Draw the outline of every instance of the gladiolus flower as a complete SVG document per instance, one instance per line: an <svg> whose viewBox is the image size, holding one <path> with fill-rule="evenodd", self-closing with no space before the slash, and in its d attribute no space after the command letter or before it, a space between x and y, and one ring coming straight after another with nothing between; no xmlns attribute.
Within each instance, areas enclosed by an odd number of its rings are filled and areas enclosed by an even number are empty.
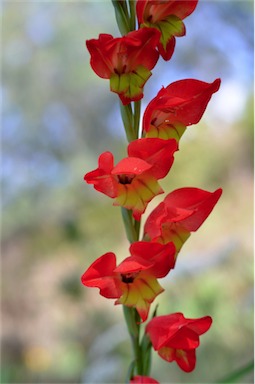
<svg viewBox="0 0 255 384"><path fill-rule="evenodd" d="M138 20L140 27L150 27L155 28L161 32L160 41L158 45L158 49L160 54L166 61L170 59L174 51L176 41L175 36L184 36L186 33L186 29L182 20L191 14L196 7L198 0L191 0L185 1L179 0L171 1L163 0L165 1L153 0L137 0L136 11Z"/></svg>
<svg viewBox="0 0 255 384"><path fill-rule="evenodd" d="M137 375L138 376L134 376L130 381L130 384L158 384L160 383L156 380L152 378L147 376L143 376Z"/></svg>
<svg viewBox="0 0 255 384"><path fill-rule="evenodd" d="M173 155L177 148L177 144L175 140L149 139L144 138L136 140L130 143L128 147L128 157L124 158L115 166L113 155L109 152L105 152L100 155L98 162L98 168L88 173L84 176L84 180L89 184L93 184L95 189L114 199L115 197L114 205L122 206L133 211L133 216L136 220L140 220L142 214L153 197L163 192L157 180L166 176L170 169L174 159Z"/></svg>
<svg viewBox="0 0 255 384"><path fill-rule="evenodd" d="M128 104L132 101L139 101L143 96L143 87L151 75L150 70L154 68L160 55L156 48L161 34L153 28L147 28L133 31L122 37L116 38L108 34L100 34L98 39L93 39L86 41L86 45L91 55L90 64L95 73L100 77L110 80L110 90L118 94L121 100L124 105Z"/></svg>
<svg viewBox="0 0 255 384"><path fill-rule="evenodd" d="M187 187L175 190L167 195L163 202L160 203L152 212L147 219L144 228L144 240L154 241L163 243L172 242L175 244L177 253L179 252L183 244L187 240L191 233L195 231L199 228L209 215L219 199L222 193L222 189L218 189L212 193L198 188Z"/></svg>
<svg viewBox="0 0 255 384"><path fill-rule="evenodd" d="M168 315L155 317L150 321L146 327L146 331L152 343L153 347L163 359L169 362L176 361L180 368L186 372L190 372L195 368L196 360L196 348L200 345L199 336L208 331L212 323L212 320L210 316L206 316L198 319L189 319L184 317L182 313L175 313Z"/></svg>
<svg viewBox="0 0 255 384"><path fill-rule="evenodd" d="M184 132L187 126L197 124L200 120L214 92L217 92L220 86L220 79L216 79L213 83L208 83L193 79L185 79L183 80L177 81L160 90L157 95L148 105L144 113L143 120L143 133L148 137L159 137L163 139L175 138L178 142Z"/></svg>
<svg viewBox="0 0 255 384"><path fill-rule="evenodd" d="M81 279L83 284L88 287L98 287L101 295L107 298L116 298L115 304L122 304L129 307L135 307L143 321L147 320L150 305L158 294L164 291L156 279L161 278L167 275L172 268L173 270L175 263L175 246L171 243L164 245L156 243L142 242L133 242L130 247L130 256L125 259L117 266L116 263L116 257L114 253L110 252L103 255L92 264L83 275Z"/></svg>

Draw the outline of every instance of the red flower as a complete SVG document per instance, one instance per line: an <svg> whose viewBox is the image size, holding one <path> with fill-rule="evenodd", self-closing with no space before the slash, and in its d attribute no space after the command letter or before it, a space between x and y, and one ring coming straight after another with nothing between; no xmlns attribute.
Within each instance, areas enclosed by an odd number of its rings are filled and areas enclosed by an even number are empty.
<svg viewBox="0 0 255 384"><path fill-rule="evenodd" d="M164 245L156 243L142 242L136 242L130 245L130 256L125 259L116 267L116 257L114 253L106 253L96 260L87 270L83 275L81 279L83 284L88 287L99 287L101 295L107 298L113 298L117 299L115 304L122 304L131 307L135 307L143 321L147 320L150 305L158 294L163 293L163 288L158 284L157 278L161 278L167 275L172 268L173 270L175 263L175 246L171 243Z"/></svg>
<svg viewBox="0 0 255 384"><path fill-rule="evenodd" d="M128 104L132 101L140 100L143 96L143 86L151 75L150 71L156 65L159 55L156 49L160 36L159 32L153 28L147 28L131 32L122 37L116 38L108 34L100 34L98 39L92 39L85 42L91 55L90 63L92 68L100 78L110 79L110 90L118 94L121 100L124 105Z"/></svg>
<svg viewBox="0 0 255 384"><path fill-rule="evenodd" d="M167 195L163 202L160 203L152 212L147 219L144 228L144 239L163 243L172 242L175 244L177 254L184 243L191 234L189 233L197 230L207 218L219 199L222 193L222 189L218 189L214 192L210 192L196 188L187 187L175 190Z"/></svg>
<svg viewBox="0 0 255 384"><path fill-rule="evenodd" d="M187 126L198 123L202 116L212 96L212 94L218 91L220 84L220 79L216 79L213 83L208 83L193 79L187 79L173 82L165 88L163 87L152 101L148 105L144 113L143 120L143 131L146 137L159 137L165 139L174 138L178 141L185 130Z"/></svg>
<svg viewBox="0 0 255 384"><path fill-rule="evenodd" d="M155 317L150 321L146 327L146 333L148 334L154 348L163 359L169 362L176 361L180 368L186 372L190 372L195 368L196 360L196 348L200 345L199 336L208 331L212 323L212 320L210 316L206 316L198 319L186 319L181 312L168 315Z"/></svg>
<svg viewBox="0 0 255 384"><path fill-rule="evenodd" d="M152 378L147 376L143 376L137 375L138 376L134 376L130 381L130 384L159 384L159 382Z"/></svg>
<svg viewBox="0 0 255 384"><path fill-rule="evenodd" d="M136 140L130 143L128 147L128 157L124 158L115 166L112 153L106 152L100 155L98 162L98 168L88 173L83 177L88 184L94 184L94 188L99 191L112 198L115 198L114 205L118 205L128 209L132 209L134 218L139 221L142 214L145 210L149 201L155 196L163 192L157 180L166 176L170 169L174 159L173 155L177 148L177 144L175 140L149 139L144 138Z"/></svg>
<svg viewBox="0 0 255 384"><path fill-rule="evenodd" d="M185 1L179 0L171 1L163 0L165 1L153 0L137 0L136 11L138 20L140 27L151 27L155 28L161 32L160 41L158 45L158 49L160 54L164 60L169 60L174 52L175 44L175 36L183 36L186 32L185 26L182 20L191 14L196 7L198 0L191 0Z"/></svg>

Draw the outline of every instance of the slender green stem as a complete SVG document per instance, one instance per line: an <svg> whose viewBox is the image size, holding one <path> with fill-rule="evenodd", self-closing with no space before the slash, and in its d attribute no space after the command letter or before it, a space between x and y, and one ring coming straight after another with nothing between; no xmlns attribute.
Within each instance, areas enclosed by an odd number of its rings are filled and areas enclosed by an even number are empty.
<svg viewBox="0 0 255 384"><path fill-rule="evenodd" d="M120 32L122 35L126 35L130 30L129 23L129 19L125 13L125 11L122 5L120 4L123 2L116 0L112 0L112 3L114 7L115 11L115 15L116 19Z"/></svg>
<svg viewBox="0 0 255 384"><path fill-rule="evenodd" d="M141 222L136 220L134 220L134 228L136 232L136 235L137 241L139 240L140 228L140 226Z"/></svg>
<svg viewBox="0 0 255 384"><path fill-rule="evenodd" d="M121 208L122 217L126 233L128 239L130 243L132 243L138 240L138 238L139 234L138 234L136 229L133 223L132 211L122 207Z"/></svg>
<svg viewBox="0 0 255 384"><path fill-rule="evenodd" d="M126 306L123 306L123 310L128 329L131 339L133 348L134 358L134 363L132 372L130 372L130 374L134 374L143 375L143 364L142 347L141 349L139 338L140 340L140 324L141 320L140 317L135 308L131 308Z"/></svg>
<svg viewBox="0 0 255 384"><path fill-rule="evenodd" d="M136 29L136 2L133 0L129 0L130 17L130 21L129 26L130 24L130 30L132 31Z"/></svg>
<svg viewBox="0 0 255 384"><path fill-rule="evenodd" d="M137 138L133 125L133 114L131 104L125 105L124 106L120 100L120 108L123 124L125 129L126 135L128 142L130 142L136 139Z"/></svg>
<svg viewBox="0 0 255 384"><path fill-rule="evenodd" d="M127 19L129 18L129 14L127 5L126 1L121 0L117 1L119 2L121 7L122 7Z"/></svg>
<svg viewBox="0 0 255 384"><path fill-rule="evenodd" d="M134 131L137 139L139 136L139 127L140 121L141 105L141 100L140 100L134 103Z"/></svg>

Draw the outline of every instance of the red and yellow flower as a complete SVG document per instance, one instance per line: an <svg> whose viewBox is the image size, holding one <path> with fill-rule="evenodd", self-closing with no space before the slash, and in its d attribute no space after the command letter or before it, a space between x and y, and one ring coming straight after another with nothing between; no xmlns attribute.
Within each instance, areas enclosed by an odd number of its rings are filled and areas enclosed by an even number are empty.
<svg viewBox="0 0 255 384"><path fill-rule="evenodd" d="M186 129L187 126L197 124L200 120L214 92L217 92L220 86L220 79L216 79L213 83L208 83L194 79L183 79L175 82L160 90L157 95L148 105L144 113L143 120L143 134L147 137L158 137L164 139L174 138L178 141Z"/></svg>
<svg viewBox="0 0 255 384"><path fill-rule="evenodd" d="M168 315L155 317L150 321L146 327L146 332L150 339L154 349L157 351L160 357L169 362L176 361L180 368L186 372L190 372L195 368L196 360L196 349L200 345L199 336L208 331L212 323L212 318L208 316L196 319L189 319L184 317L182 313L175 313Z"/></svg>
<svg viewBox="0 0 255 384"><path fill-rule="evenodd" d="M175 248L173 244L169 243L165 245L156 243L142 242L134 242L130 247L130 256L125 259L117 266L115 253L110 252L105 254L98 258L87 270L82 276L81 280L84 285L88 287L98 287L101 295L107 298L116 298L115 304L122 304L126 306L136 308L143 322L147 319L150 305L158 294L164 291L156 279L166 276L175 265Z"/></svg>
<svg viewBox="0 0 255 384"><path fill-rule="evenodd" d="M172 139L168 140L144 138L136 140L130 143L128 147L128 156L114 166L114 159L111 152L105 152L100 155L98 162L98 168L88 173L84 176L84 180L89 184L93 184L95 189L114 199L114 205L122 206L133 211L133 216L136 220L140 220L142 214L145 210L149 201L155 196L164 192L158 183L158 180L166 176L172 166L174 158L174 152L178 149L176 141Z"/></svg>
<svg viewBox="0 0 255 384"><path fill-rule="evenodd" d="M144 226L144 240L154 241L162 243L173 242L176 248L176 252L178 253L184 243L188 238L192 232L196 231L203 223L209 215L218 201L222 193L222 189L218 189L214 192L210 192L197 188L188 187L175 190L167 195L163 202L160 203L151 213L147 219Z"/></svg>
<svg viewBox="0 0 255 384"><path fill-rule="evenodd" d="M146 28L133 31L122 37L115 38L111 35L107 34L100 34L98 39L93 39L86 41L86 46L90 53L91 57L90 63L92 68L97 75L102 78L109 79L111 91L117 93L124 105L128 104L132 101L139 101L143 96L143 87L151 75L151 71L158 62L159 54L156 48L160 37L159 31L153 28Z"/></svg>
<svg viewBox="0 0 255 384"><path fill-rule="evenodd" d="M198 0L187 0L189 1L177 0L172 1L166 0L161 1L159 0L137 0L136 11L138 20L140 27L146 27L155 28L160 31L161 34L158 49L164 60L169 60L171 57L174 51L176 41L175 36L184 36L186 32L185 26L182 20L191 14L196 7Z"/></svg>

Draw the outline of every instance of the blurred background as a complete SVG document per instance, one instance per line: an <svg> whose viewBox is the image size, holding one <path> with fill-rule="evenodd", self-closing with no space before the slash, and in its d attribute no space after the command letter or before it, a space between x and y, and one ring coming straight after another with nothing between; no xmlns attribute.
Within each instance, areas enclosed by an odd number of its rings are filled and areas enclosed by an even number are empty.
<svg viewBox="0 0 255 384"><path fill-rule="evenodd" d="M119 37L111 1L56 1L6 1L2 3L2 90L3 103L2 136L2 255L1 262L2 332L1 383L122 383L131 358L131 347L123 321L121 306L113 306L114 301L99 296L97 289L86 288L80 284L80 277L94 259L108 251L114 251L120 260L129 254L119 207L112 207L112 200L94 190L83 182L83 174L97 167L98 154L106 150L112 151L117 161L125 155L126 142L119 112L118 96L109 92L109 81L96 77L89 64L89 55L85 47L85 40L98 37L98 33L109 33ZM200 1L194 13L185 20L187 35L177 39L175 54L168 63L160 59L145 87L144 108L162 86L183 78L194 78L209 82L219 77L223 80L221 88L213 97L200 123L188 128L182 140L171 172L161 183L166 192L185 186L193 186L212 191L222 186L223 196L203 226L191 236L183 248L174 271L159 282L167 290L153 304L159 303L158 313L183 312L186 317L212 316L214 320L211 330L201 338L201 345L197 352L197 368L190 374L184 374L175 363L167 364L154 353L152 376L162 383L212 383L253 360L253 1L221 1ZM149 206L145 217L164 197L159 195ZM251 373L239 379L239 383L253 383L253 377Z"/></svg>

